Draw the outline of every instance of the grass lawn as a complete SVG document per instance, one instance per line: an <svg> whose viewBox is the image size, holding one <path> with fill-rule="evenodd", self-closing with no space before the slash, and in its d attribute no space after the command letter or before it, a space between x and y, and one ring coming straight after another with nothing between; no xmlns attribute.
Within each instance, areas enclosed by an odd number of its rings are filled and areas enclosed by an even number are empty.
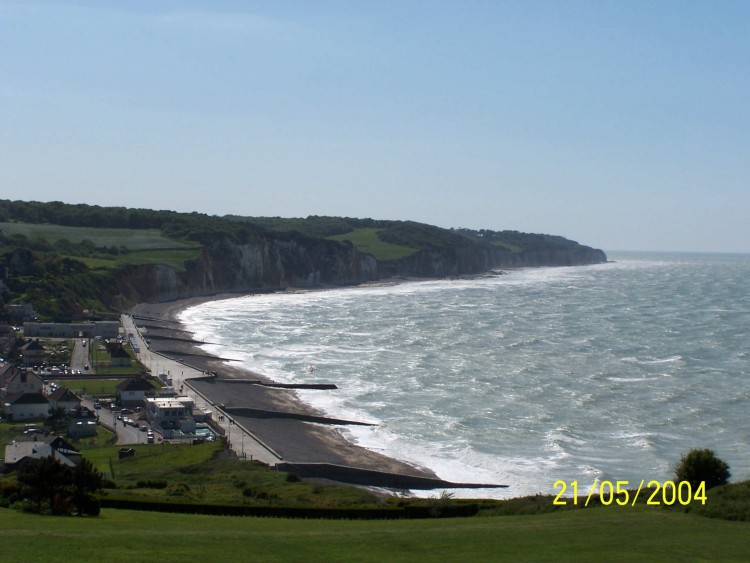
<svg viewBox="0 0 750 563"><path fill-rule="evenodd" d="M360 228L344 234L327 237L330 239L340 241L348 240L353 244L358 251L372 255L378 260L386 261L389 260L397 260L412 255L418 250L407 246L393 244L380 240L378 233L379 229L375 228Z"/></svg>
<svg viewBox="0 0 750 563"><path fill-rule="evenodd" d="M77 394L90 394L98 396L115 396L117 391L116 387L124 380L122 378L110 379L91 379L82 378L78 379L51 379L50 381L54 382L59 385L67 388ZM131 374L135 368L131 368L130 370Z"/></svg>
<svg viewBox="0 0 750 563"><path fill-rule="evenodd" d="M82 453L103 473L117 482L119 488L106 491L109 497L127 499L160 499L190 503L247 504L262 506L323 506L342 507L379 504L378 499L365 490L353 487L329 484L325 485L296 481L288 482L286 473L271 470L263 464L215 457L224 447L220 442L192 445L131 445L136 453L132 458L118 459L118 447L94 448L81 448ZM169 485L160 488L136 485L142 481L161 482Z"/></svg>
<svg viewBox="0 0 750 563"><path fill-rule="evenodd" d="M149 513L107 509L97 518L56 517L31 515L0 508L0 543L3 547L1 558L6 561L86 561L91 560L124 561L241 561L248 560L291 561L488 561L492 560L555 561L626 561L747 560L749 525L653 509L620 509L609 507L532 516L480 517L456 519L365 521L300 520Z"/></svg>

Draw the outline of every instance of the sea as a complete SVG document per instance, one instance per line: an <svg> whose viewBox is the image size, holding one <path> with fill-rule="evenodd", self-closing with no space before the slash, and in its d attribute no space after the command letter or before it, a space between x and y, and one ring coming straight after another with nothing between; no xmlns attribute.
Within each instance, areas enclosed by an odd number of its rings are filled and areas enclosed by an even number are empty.
<svg viewBox="0 0 750 563"><path fill-rule="evenodd" d="M681 456L694 448L710 448L729 465L734 480L750 479L750 255L610 252L608 263L589 266L515 269L473 279L416 281L310 291L290 291L207 302L183 311L181 319L211 353L285 383L334 383L338 390L298 392L299 398L331 416L376 424L340 429L349 439L365 447L428 468L449 481L506 484L508 489L461 489L450 491L456 497L504 498L560 492L559 480L584 492L602 481L628 481L635 489L642 480L669 481Z"/></svg>

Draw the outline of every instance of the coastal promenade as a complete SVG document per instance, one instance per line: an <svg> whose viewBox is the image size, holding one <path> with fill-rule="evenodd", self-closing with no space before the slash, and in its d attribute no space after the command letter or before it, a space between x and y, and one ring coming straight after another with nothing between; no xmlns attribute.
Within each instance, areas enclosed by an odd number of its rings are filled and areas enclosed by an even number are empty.
<svg viewBox="0 0 750 563"><path fill-rule="evenodd" d="M213 412L213 421L223 429L232 450L242 459L257 460L272 466L281 461L280 457L258 439L254 435L235 420L222 411L218 406L191 386L190 379L205 377L206 373L195 367L167 356L150 348L148 341L148 333L144 336L135 324L131 315L123 314L120 319L126 334L133 334L139 344L140 350L137 356L139 361L155 375L166 374L172 378L174 388L178 389L183 388L187 396L195 399L196 407Z"/></svg>

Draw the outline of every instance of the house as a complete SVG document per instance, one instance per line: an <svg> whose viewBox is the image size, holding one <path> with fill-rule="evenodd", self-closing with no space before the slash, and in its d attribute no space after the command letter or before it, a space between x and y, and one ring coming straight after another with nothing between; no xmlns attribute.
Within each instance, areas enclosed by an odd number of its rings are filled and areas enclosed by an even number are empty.
<svg viewBox="0 0 750 563"><path fill-rule="evenodd" d="M6 417L10 420L16 421L39 420L46 419L49 415L49 411L50 405L48 399L39 391L34 393L26 393L8 394L2 400L2 409Z"/></svg>
<svg viewBox="0 0 750 563"><path fill-rule="evenodd" d="M6 363L0 369L0 399L8 395L23 393L41 393L44 386L43 380L38 376L32 372L14 367L12 364Z"/></svg>
<svg viewBox="0 0 750 563"><path fill-rule="evenodd" d="M79 407L79 408L72 417L68 425L68 436L72 438L77 439L96 436L98 421L96 415L91 411L84 407Z"/></svg>
<svg viewBox="0 0 750 563"><path fill-rule="evenodd" d="M186 397L181 398L171 397L160 397L146 399L146 416L153 426L162 430L162 434L167 438L171 437L172 431L177 430L187 433L195 433L196 423L192 415L193 400ZM187 403L179 399L185 399Z"/></svg>
<svg viewBox="0 0 750 563"><path fill-rule="evenodd" d="M59 387L48 396L49 405L51 409L63 408L67 414L68 413L80 409L81 403L81 399L67 388L63 387Z"/></svg>
<svg viewBox="0 0 750 563"><path fill-rule="evenodd" d="M142 377L127 379L117 386L117 402L120 406L129 407L133 407L142 406L145 402L146 397L154 394L156 390L155 386L149 382L146 378Z"/></svg>
<svg viewBox="0 0 750 563"><path fill-rule="evenodd" d="M78 465L82 457L79 451L60 436L52 436L44 437L34 434L29 436L20 436L16 438L6 446L4 459L5 465L11 467L26 459L39 459L52 456L65 465L72 466Z"/></svg>
<svg viewBox="0 0 750 563"><path fill-rule="evenodd" d="M44 363L46 355L46 349L40 344L38 340L30 340L20 348L23 359L23 366L35 366Z"/></svg>
<svg viewBox="0 0 750 563"><path fill-rule="evenodd" d="M47 418L49 412L49 403L42 393L43 383L42 379L30 371L19 369L9 364L4 364L0 370L0 409L7 418L14 420L34 420Z"/></svg>

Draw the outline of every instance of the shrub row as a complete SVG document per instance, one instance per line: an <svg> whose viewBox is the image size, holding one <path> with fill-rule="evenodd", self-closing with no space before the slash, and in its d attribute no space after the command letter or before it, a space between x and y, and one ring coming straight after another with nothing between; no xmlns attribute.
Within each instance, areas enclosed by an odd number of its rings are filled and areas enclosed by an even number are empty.
<svg viewBox="0 0 750 563"><path fill-rule="evenodd" d="M295 507L274 507L180 503L161 500L120 499L101 497L101 507L105 508L165 512L236 516L303 518L328 519L350 519L354 520L373 519L427 518L444 517L465 517L477 515L479 508L478 504L467 504L443 506L416 506L369 508L317 508Z"/></svg>

